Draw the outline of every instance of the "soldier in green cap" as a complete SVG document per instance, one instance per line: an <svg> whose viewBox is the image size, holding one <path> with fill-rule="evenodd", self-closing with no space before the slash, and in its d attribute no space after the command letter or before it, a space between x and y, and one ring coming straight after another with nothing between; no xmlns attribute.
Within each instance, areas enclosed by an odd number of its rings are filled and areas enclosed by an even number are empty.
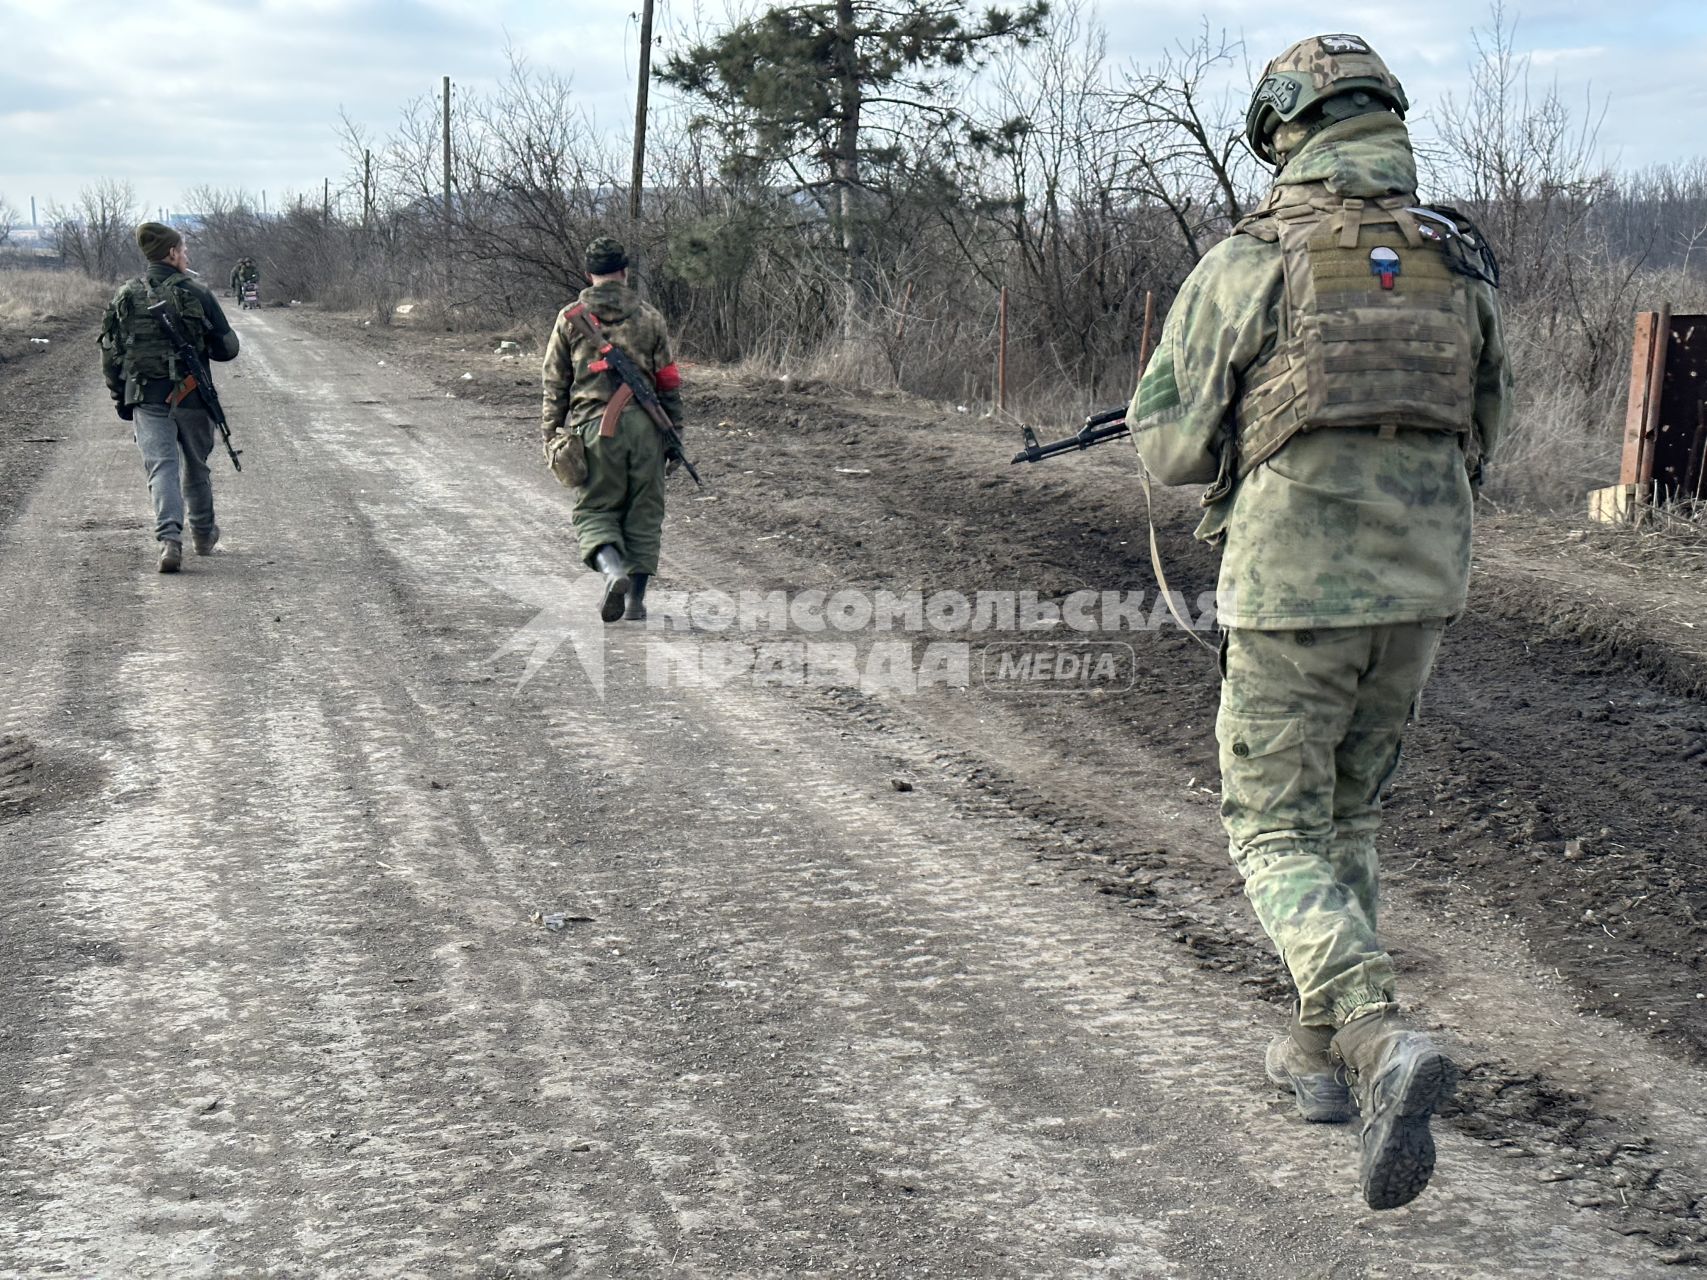
<svg viewBox="0 0 1707 1280"><path fill-rule="evenodd" d="M1363 39L1344 33L1303 40L1269 64L1249 106L1247 140L1278 171L1267 199L1204 257L1183 286L1128 412L1136 447L1148 471L1166 484L1208 484L1198 537L1222 547L1217 614L1224 630L1219 738L1225 830L1249 900L1290 971L1300 997L1288 1031L1268 1048L1268 1076L1293 1094L1306 1121L1344 1121L1361 1111L1359 1181L1367 1204L1379 1210L1408 1203L1426 1187L1436 1162L1429 1116L1455 1089L1458 1070L1444 1051L1400 1016L1393 963L1379 940L1376 839L1383 796L1399 764L1401 735L1429 674L1446 624L1466 607L1474 491L1510 412L1511 385L1501 329L1495 260L1479 233L1461 214L1420 204L1403 87Z"/></svg>
<svg viewBox="0 0 1707 1280"><path fill-rule="evenodd" d="M544 356L542 426L547 460L561 480L576 491L573 519L581 559L606 578L600 616L607 622L644 619L647 583L657 571L665 509L665 477L676 465L666 458L665 436L599 355L604 343L620 347L651 380L660 404L678 430L682 427L681 382L663 317L627 285L628 256L620 242L601 236L588 246L583 264L590 284L557 319Z"/></svg>
<svg viewBox="0 0 1707 1280"><path fill-rule="evenodd" d="M159 544L158 571L178 573L182 562L182 539L186 516L196 553L210 555L219 539L208 459L214 444L215 426L203 409L166 333L146 308L155 301L166 300L204 360L229 361L238 355L239 341L211 290L189 273L189 254L181 233L164 223L146 222L137 228L136 241L148 265L145 273L121 286L106 311L99 336L104 377L120 417L129 422L143 459L155 513L155 535Z"/></svg>

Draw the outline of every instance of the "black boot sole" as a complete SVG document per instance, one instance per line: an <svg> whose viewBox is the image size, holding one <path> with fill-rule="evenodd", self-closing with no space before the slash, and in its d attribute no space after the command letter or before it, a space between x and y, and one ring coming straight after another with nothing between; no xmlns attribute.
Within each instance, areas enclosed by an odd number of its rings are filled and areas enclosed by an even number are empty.
<svg viewBox="0 0 1707 1280"><path fill-rule="evenodd" d="M1389 1053L1367 1093L1359 1174L1364 1197L1371 1210L1395 1209L1414 1200L1427 1187L1435 1167L1436 1155L1430 1121L1435 1110L1451 1097L1458 1083L1459 1069L1443 1052L1419 1037L1420 1043L1403 1042Z"/></svg>
<svg viewBox="0 0 1707 1280"><path fill-rule="evenodd" d="M626 607L626 600L631 584L630 579L626 575L608 579L601 607L600 616L605 623L614 623L622 618Z"/></svg>

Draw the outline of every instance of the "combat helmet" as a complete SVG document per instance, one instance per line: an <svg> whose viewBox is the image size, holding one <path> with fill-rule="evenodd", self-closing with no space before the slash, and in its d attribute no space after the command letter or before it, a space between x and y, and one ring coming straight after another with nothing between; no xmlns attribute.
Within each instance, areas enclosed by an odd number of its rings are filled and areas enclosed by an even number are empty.
<svg viewBox="0 0 1707 1280"><path fill-rule="evenodd" d="M1410 105L1401 84L1362 37L1344 33L1315 36L1294 44L1268 64L1254 92L1246 117L1246 139L1255 153L1273 165L1280 162L1273 141L1277 128L1321 108L1325 123L1373 110L1390 109L1403 118Z"/></svg>

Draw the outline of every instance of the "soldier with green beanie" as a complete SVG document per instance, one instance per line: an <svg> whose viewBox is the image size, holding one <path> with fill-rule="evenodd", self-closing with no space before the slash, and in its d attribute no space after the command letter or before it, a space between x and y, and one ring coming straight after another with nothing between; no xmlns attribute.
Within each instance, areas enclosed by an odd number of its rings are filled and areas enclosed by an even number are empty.
<svg viewBox="0 0 1707 1280"><path fill-rule="evenodd" d="M145 273L121 286L106 311L99 336L104 378L121 419L132 422L133 436L141 452L154 508L159 572L174 573L181 568L183 529L187 519L196 553L210 555L219 539L208 459L214 445L215 427L203 409L163 327L146 309L155 301L166 300L204 360L229 361L238 356L239 342L213 293L189 272L189 253L181 233L164 223L146 222L137 227L136 242L148 264Z"/></svg>
<svg viewBox="0 0 1707 1280"><path fill-rule="evenodd" d="M607 236L589 244L583 262L590 284L557 318L543 361L542 430L548 462L576 492L573 519L581 559L606 577L600 616L607 622L644 619L646 586L657 570L665 511L665 475L676 467L666 456L666 437L600 357L602 345L615 344L650 378L663 409L678 430L682 427L681 381L662 316L627 285L628 258L622 244Z"/></svg>
<svg viewBox="0 0 1707 1280"><path fill-rule="evenodd" d="M1510 412L1511 385L1500 322L1495 261L1479 232L1455 211L1421 206L1402 86L1360 36L1331 34L1299 42L1267 66L1246 118L1249 144L1278 170L1269 196L1199 263L1183 286L1128 412L1137 449L1147 470L1166 484L1207 484L1198 537L1222 547L1217 614L1224 628L1219 738L1225 830L1249 900L1292 975L1299 997L1288 1031L1268 1047L1268 1076L1293 1094L1306 1121L1342 1121L1361 1111L1359 1179L1366 1202L1378 1210L1408 1203L1426 1187L1436 1161L1429 1117L1456 1087L1457 1069L1446 1053L1400 1015L1393 962L1379 940L1377 835L1382 798L1399 764L1401 736L1429 674L1446 624L1466 607L1474 491Z"/></svg>

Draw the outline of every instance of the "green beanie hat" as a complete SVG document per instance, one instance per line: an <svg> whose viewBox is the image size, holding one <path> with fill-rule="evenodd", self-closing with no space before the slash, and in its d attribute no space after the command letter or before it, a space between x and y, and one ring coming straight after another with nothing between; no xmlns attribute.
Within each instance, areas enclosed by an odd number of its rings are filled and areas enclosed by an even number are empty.
<svg viewBox="0 0 1707 1280"><path fill-rule="evenodd" d="M626 269L629 264L624 246L613 237L601 236L591 242L587 248L584 260L585 271L590 275L610 275Z"/></svg>
<svg viewBox="0 0 1707 1280"><path fill-rule="evenodd" d="M175 229L161 222L150 221L142 224L136 229L136 240L138 247L149 262L162 262L171 251L183 243L183 236Z"/></svg>

